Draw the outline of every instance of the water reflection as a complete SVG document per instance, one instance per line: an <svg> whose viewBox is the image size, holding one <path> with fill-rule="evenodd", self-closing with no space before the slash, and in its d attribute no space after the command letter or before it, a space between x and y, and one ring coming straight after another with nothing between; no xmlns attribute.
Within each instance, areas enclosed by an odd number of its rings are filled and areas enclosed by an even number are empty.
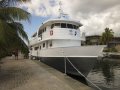
<svg viewBox="0 0 120 90"><path fill-rule="evenodd" d="M119 90L120 86L120 60L118 59L111 59L105 58L103 59L98 61L93 70L89 73L88 78L93 82L99 86L104 90Z"/></svg>

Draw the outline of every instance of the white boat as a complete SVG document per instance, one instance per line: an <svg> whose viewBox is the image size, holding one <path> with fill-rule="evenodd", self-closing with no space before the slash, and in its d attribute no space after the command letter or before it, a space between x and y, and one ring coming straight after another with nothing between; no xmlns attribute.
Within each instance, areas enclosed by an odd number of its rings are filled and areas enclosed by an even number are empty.
<svg viewBox="0 0 120 90"><path fill-rule="evenodd" d="M93 67L96 62L98 57L101 53L104 46L99 45L95 46L82 46L81 43L83 39L80 35L80 30L79 28L83 25L79 22L74 20L64 18L64 14L62 13L60 13L60 17L56 19L51 19L43 23L42 24L37 32L34 33L30 41L30 45L29 43L30 49L30 57L39 59L43 62L63 72L65 72L68 74L78 75L81 76L73 67L70 63L71 62L80 72L84 74L84 76L87 76L90 71ZM65 58L67 58L66 63L65 62ZM69 58L69 62L68 60Z"/></svg>

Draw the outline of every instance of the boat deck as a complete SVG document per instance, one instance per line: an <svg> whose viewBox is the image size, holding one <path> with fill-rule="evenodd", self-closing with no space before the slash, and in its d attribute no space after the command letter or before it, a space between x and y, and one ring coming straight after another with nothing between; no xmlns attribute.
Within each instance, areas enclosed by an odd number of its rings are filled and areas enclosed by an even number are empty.
<svg viewBox="0 0 120 90"><path fill-rule="evenodd" d="M0 61L0 90L93 90L92 88L87 86L83 84L78 81L77 81L66 75L42 63L38 61L34 61L26 59L27 60L15 60L8 58L6 58Z"/></svg>

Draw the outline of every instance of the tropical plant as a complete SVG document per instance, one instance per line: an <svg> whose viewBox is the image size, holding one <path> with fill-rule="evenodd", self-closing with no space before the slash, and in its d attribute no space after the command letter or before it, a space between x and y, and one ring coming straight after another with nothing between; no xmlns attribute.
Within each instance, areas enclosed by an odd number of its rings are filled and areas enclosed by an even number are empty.
<svg viewBox="0 0 120 90"><path fill-rule="evenodd" d="M106 47L103 51L104 52L118 52L118 51L115 47L111 47L111 48Z"/></svg>
<svg viewBox="0 0 120 90"><path fill-rule="evenodd" d="M111 30L113 29L105 28L105 32L102 33L102 36L100 40L101 43L106 45L112 40L114 36L114 32Z"/></svg>
<svg viewBox="0 0 120 90"><path fill-rule="evenodd" d="M19 50L25 51L27 50L28 52L28 47L26 45L23 40L24 40L28 41L28 37L25 31L24 30L23 26L20 22L20 21L27 20L29 21L30 15L31 14L22 9L15 6L16 4L28 1L30 0L1 0L0 3L0 56L2 56L3 54L3 56L8 52L13 50L14 49L21 49ZM25 49L25 50L21 50L23 49Z"/></svg>

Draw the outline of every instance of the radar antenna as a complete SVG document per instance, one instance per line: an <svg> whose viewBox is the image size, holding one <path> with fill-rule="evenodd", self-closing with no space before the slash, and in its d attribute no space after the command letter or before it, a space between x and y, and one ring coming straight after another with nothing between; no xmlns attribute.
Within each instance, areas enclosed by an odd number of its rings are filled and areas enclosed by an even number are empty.
<svg viewBox="0 0 120 90"><path fill-rule="evenodd" d="M62 2L60 0L59 4L60 8L59 9L59 17L57 18L63 18L61 17L66 18L67 18L68 14L65 14L62 9Z"/></svg>

